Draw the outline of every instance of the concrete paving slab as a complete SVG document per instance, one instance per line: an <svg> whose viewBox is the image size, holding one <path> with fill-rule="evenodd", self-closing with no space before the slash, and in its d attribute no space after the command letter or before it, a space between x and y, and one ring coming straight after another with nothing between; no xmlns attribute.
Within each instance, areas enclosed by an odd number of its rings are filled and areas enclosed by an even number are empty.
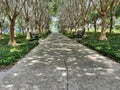
<svg viewBox="0 0 120 90"><path fill-rule="evenodd" d="M49 35L47 39L43 40L41 40L39 45L35 48L27 55L21 60L11 69L3 76L0 79L0 90L120 90L120 64L117 63L110 59L99 54L95 51L92 50L80 44L75 41L71 40L68 38L59 33L51 33L53 34Z"/></svg>

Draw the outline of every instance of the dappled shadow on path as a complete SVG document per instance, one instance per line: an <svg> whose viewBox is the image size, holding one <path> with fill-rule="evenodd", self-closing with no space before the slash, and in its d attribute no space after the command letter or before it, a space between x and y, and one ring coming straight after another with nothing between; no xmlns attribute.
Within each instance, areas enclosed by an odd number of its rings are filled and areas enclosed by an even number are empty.
<svg viewBox="0 0 120 90"><path fill-rule="evenodd" d="M0 90L67 90L68 87L68 90L120 90L120 65L105 57L92 50L89 49L84 46L73 41L58 33L52 33L46 40L40 41L40 42L39 46L34 49L22 60L16 65L12 68L12 72L4 78L3 79L1 83L0 81Z"/></svg>

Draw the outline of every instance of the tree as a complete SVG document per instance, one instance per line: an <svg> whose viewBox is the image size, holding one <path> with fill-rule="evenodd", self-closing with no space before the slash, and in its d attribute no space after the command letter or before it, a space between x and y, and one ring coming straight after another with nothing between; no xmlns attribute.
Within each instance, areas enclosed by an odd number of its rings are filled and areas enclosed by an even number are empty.
<svg viewBox="0 0 120 90"><path fill-rule="evenodd" d="M81 15L80 15L82 19L82 28L84 31L86 23L88 16L89 12L91 8L91 6L90 8L91 4L90 0L80 0L80 2L81 8L80 6L81 10L80 8L81 12Z"/></svg>
<svg viewBox="0 0 120 90"><path fill-rule="evenodd" d="M11 0L13 1L9 0L2 0L2 2L4 6L6 12L6 16L7 15L10 22L10 40L8 44L9 45L16 46L17 45L14 35L15 37L15 32L14 34L15 29L14 31L15 21L16 19L22 9L22 7L23 7L26 0Z"/></svg>
<svg viewBox="0 0 120 90"><path fill-rule="evenodd" d="M75 1L71 0L67 0L69 1L64 1L64 4L59 7L59 13L60 11L59 15L60 19L61 27L64 27L67 28L70 32L72 28L73 30L73 28L77 31L79 29L80 19L80 10L79 6L80 4L78 0L73 0Z"/></svg>
<svg viewBox="0 0 120 90"><path fill-rule="evenodd" d="M30 32L30 19L32 19L33 15L32 9L33 10L32 0L28 0L30 1L26 1L22 9L22 14L24 18L26 24L26 28L27 32L26 39L29 40L31 39Z"/></svg>
<svg viewBox="0 0 120 90"><path fill-rule="evenodd" d="M106 33L106 24L107 12L111 9L110 6L111 5L115 3L115 0L91 0L92 3L94 7L98 12L100 14L102 18L102 27L101 34L99 40L107 40Z"/></svg>
<svg viewBox="0 0 120 90"><path fill-rule="evenodd" d="M110 20L110 33L112 33L113 25L113 17L114 17L116 12L118 9L120 4L120 0L113 0L110 6L109 12Z"/></svg>
<svg viewBox="0 0 120 90"><path fill-rule="evenodd" d="M27 40L31 39L30 32L30 28L32 29L31 32L42 34L40 33L43 31L47 32L46 31L45 27L48 27L49 25L49 20L50 18L49 13L48 9L49 11L49 4L48 0L30 0L26 2L22 10L22 14L26 23L26 27L27 33L26 38Z"/></svg>
<svg viewBox="0 0 120 90"><path fill-rule="evenodd" d="M58 9L59 5L62 3L61 0L51 0L50 3L50 9L49 9L51 17L52 16L56 16Z"/></svg>
<svg viewBox="0 0 120 90"><path fill-rule="evenodd" d="M91 7L91 11L89 13L89 17L88 15L89 19L89 22L94 25L94 31L96 34L97 30L97 21L99 17L100 19L100 16L97 11L94 7Z"/></svg>
<svg viewBox="0 0 120 90"><path fill-rule="evenodd" d="M6 14L5 16L5 11L2 4L2 1L0 1L0 39L3 39L2 31L2 27L5 20Z"/></svg>
<svg viewBox="0 0 120 90"><path fill-rule="evenodd" d="M17 22L20 28L22 33L25 34L25 21L23 16L21 15L19 15L18 19L17 17Z"/></svg>
<svg viewBox="0 0 120 90"><path fill-rule="evenodd" d="M49 5L49 1L45 0L47 1L41 0L42 1L38 1L38 8L37 6L36 10L33 11L37 13L36 14L34 13L35 22L35 26L37 30L38 30L41 35L47 33L49 29L50 20L50 16L49 9L50 8ZM36 4L35 5L36 7Z"/></svg>

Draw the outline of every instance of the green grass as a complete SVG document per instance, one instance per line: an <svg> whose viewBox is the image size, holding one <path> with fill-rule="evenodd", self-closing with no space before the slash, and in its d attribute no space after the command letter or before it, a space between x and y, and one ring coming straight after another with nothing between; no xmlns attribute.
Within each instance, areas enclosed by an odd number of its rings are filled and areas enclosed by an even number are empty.
<svg viewBox="0 0 120 90"><path fill-rule="evenodd" d="M90 48L99 52L106 56L110 57L114 59L118 62L120 62L120 33L116 34L108 34L110 33L107 34L108 40L106 41L100 41L99 39L100 33L93 34L95 33L92 32L87 32L87 36L85 37L80 41L77 41L85 45ZM74 33L64 33L64 35L68 36L70 39L72 36L73 39L76 38L76 34Z"/></svg>
<svg viewBox="0 0 120 90"><path fill-rule="evenodd" d="M24 35L18 35L16 39L17 43L21 45L19 45L14 47L10 46L7 45L9 40L9 37L8 39L9 36L4 36L4 39L0 40L0 65L9 65L14 63L18 61L17 60L23 57L24 56L32 49L39 44L37 43L39 42L35 41L30 42L26 40Z"/></svg>

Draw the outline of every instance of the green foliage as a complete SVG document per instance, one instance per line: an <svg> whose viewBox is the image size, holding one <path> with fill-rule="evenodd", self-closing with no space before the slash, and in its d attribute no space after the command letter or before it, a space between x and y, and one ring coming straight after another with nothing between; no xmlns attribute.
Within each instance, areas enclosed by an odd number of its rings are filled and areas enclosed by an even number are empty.
<svg viewBox="0 0 120 90"><path fill-rule="evenodd" d="M63 3L62 2L61 0L51 0L50 5L50 14L53 16L55 16L57 12L58 8L59 5Z"/></svg>
<svg viewBox="0 0 120 90"><path fill-rule="evenodd" d="M41 34L41 39L43 39L47 38L47 37L51 32L49 30L48 32Z"/></svg>
<svg viewBox="0 0 120 90"><path fill-rule="evenodd" d="M77 38L77 35L75 31L73 31L69 32L65 31L61 33L65 34L64 35L70 38Z"/></svg>
<svg viewBox="0 0 120 90"><path fill-rule="evenodd" d="M118 9L115 14L116 17L120 17L120 7L119 5Z"/></svg>
<svg viewBox="0 0 120 90"><path fill-rule="evenodd" d="M21 58L25 55L33 48L37 45L38 45L38 42L30 42L26 40L25 41L25 36L21 35L18 35L16 39L17 43L19 43L21 44L15 47L9 46L7 44L9 40L7 37L9 36L5 36L5 39L1 40L0 41L0 47L1 45L0 50L0 65L9 65L16 62L17 60Z"/></svg>
<svg viewBox="0 0 120 90"><path fill-rule="evenodd" d="M120 29L120 25L115 25L115 29Z"/></svg>
<svg viewBox="0 0 120 90"><path fill-rule="evenodd" d="M100 35L100 33L95 34L93 33L88 33L88 36L87 37L82 39L81 43L82 43L87 46L97 51L98 51L104 55L114 58L119 62L120 62L120 40L119 37L120 39L120 34L111 34L113 35L107 34L108 40L109 41L99 41L98 39Z"/></svg>

